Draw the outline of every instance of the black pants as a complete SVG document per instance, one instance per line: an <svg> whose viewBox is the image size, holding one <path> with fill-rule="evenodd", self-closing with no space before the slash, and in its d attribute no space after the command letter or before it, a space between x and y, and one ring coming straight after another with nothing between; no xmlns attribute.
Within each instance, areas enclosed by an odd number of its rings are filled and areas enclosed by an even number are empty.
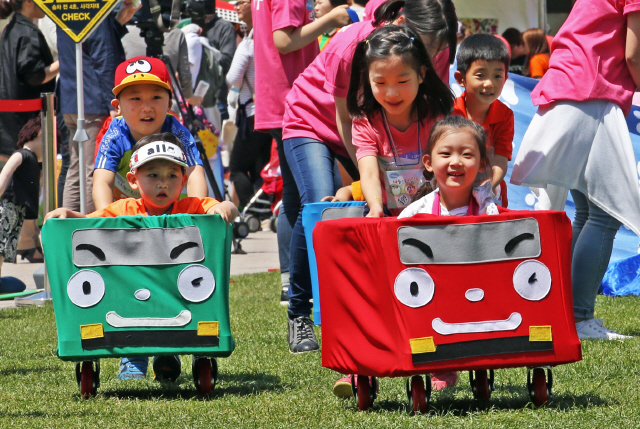
<svg viewBox="0 0 640 429"><path fill-rule="evenodd" d="M240 206L244 207L250 200L253 196L256 190L256 186L261 183L260 173L262 169L268 162L270 158L272 138L270 134L254 131L254 115L247 118L249 132L246 139L241 139L240 133L237 134L234 143L230 158L230 179L233 183L239 199Z"/></svg>

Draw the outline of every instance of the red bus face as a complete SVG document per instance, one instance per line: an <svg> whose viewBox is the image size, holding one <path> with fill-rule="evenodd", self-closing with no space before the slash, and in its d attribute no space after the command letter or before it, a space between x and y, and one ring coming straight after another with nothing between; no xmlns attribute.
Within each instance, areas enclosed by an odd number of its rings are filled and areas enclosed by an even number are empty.
<svg viewBox="0 0 640 429"><path fill-rule="evenodd" d="M381 376L400 376L442 370L482 369L556 364L580 360L580 345L573 320L570 272L571 224L562 212L507 212L496 216L450 217L417 216L409 219L343 220L320 222L314 231L314 245L319 271L323 335L323 365L338 371Z"/></svg>

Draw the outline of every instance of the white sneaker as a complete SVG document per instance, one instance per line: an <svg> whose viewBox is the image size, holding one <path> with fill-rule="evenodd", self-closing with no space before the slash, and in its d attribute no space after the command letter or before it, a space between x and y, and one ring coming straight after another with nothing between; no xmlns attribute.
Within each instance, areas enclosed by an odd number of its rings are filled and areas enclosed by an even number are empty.
<svg viewBox="0 0 640 429"><path fill-rule="evenodd" d="M577 334L580 340L589 339L621 340L633 338L630 336L623 335L607 328L603 325L604 321L603 319L588 319L576 323Z"/></svg>

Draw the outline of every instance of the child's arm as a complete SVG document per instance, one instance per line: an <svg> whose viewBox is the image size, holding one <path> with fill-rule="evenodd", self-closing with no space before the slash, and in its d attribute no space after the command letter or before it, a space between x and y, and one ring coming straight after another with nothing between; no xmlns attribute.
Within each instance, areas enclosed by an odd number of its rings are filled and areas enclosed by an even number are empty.
<svg viewBox="0 0 640 429"><path fill-rule="evenodd" d="M370 210L367 217L384 217L382 199L382 191L380 183L380 178L379 174L378 161L376 156L364 156L359 160L358 165L360 173L362 192L368 205Z"/></svg>
<svg viewBox="0 0 640 429"><path fill-rule="evenodd" d="M44 221L45 223L49 219L54 218L58 218L62 219L69 218L86 218L86 215L79 212L72 211L66 208L59 208L50 212L45 216Z"/></svg>
<svg viewBox="0 0 640 429"><path fill-rule="evenodd" d="M506 175L508 167L508 161L507 157L500 155L494 155L494 157L491 168L492 170L491 178L491 182L492 188L497 188Z"/></svg>
<svg viewBox="0 0 640 429"><path fill-rule="evenodd" d="M23 158L21 154L16 152L17 153L12 154L8 161L2 169L0 173L0 196L4 193L9 182L13 174L18 167L22 164Z"/></svg>
<svg viewBox="0 0 640 429"><path fill-rule="evenodd" d="M204 169L203 165L195 165L190 173L188 177L187 188L187 195L190 197L204 198L208 196L208 188L205 176ZM95 209L98 209L97 205ZM95 178L94 183L95 185Z"/></svg>
<svg viewBox="0 0 640 429"><path fill-rule="evenodd" d="M298 50L313 42L317 42L317 38L325 32L333 28L346 26L352 22L347 11L348 5L340 5L333 9L328 13L320 18L300 27L294 27L292 26L273 31L273 38L276 49L282 54L287 54Z"/></svg>
<svg viewBox="0 0 640 429"><path fill-rule="evenodd" d="M96 210L102 210L103 209L113 202L113 188L115 180L115 172L102 168L98 168L93 171L92 197L94 204Z"/></svg>
<svg viewBox="0 0 640 429"><path fill-rule="evenodd" d="M218 214L222 217L225 222L229 223L239 215L238 209L232 202L228 201L224 201L220 203L213 206L207 210L207 214Z"/></svg>
<svg viewBox="0 0 640 429"><path fill-rule="evenodd" d="M349 201L353 200L352 189L352 185L348 185L341 188L336 192L335 196L327 196L321 199L322 202L329 201L327 202L332 202Z"/></svg>

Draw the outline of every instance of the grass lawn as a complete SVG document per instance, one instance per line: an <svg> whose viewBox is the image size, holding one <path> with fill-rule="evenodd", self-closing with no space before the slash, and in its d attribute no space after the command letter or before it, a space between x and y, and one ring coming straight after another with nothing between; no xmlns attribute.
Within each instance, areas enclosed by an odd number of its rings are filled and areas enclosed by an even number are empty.
<svg viewBox="0 0 640 429"><path fill-rule="evenodd" d="M0 310L0 384L0 428L138 428L254 428L271 427L366 428L374 427L513 428L640 428L640 303L636 297L620 298L597 297L597 317L607 318L608 327L639 338L625 341L590 341L583 345L583 362L554 368L554 394L548 407L537 410L531 405L525 388L526 372L524 368L496 371L496 389L489 403L473 400L466 373L461 373L459 385L445 393L433 393L429 415L409 415L403 379L382 379L380 394L372 409L366 412L358 412L354 402L334 398L330 390L337 374L321 367L321 353L290 355L286 342L285 308L279 305L279 273L236 276L230 290L232 330L238 347L229 359L219 359L220 379L212 396L204 398L196 394L191 376L190 357L182 356L183 372L176 385L162 387L149 376L145 380L124 382L117 379L117 359L102 359L101 386L95 399L83 400L75 381L74 364L56 358L56 332L52 306Z"/></svg>

